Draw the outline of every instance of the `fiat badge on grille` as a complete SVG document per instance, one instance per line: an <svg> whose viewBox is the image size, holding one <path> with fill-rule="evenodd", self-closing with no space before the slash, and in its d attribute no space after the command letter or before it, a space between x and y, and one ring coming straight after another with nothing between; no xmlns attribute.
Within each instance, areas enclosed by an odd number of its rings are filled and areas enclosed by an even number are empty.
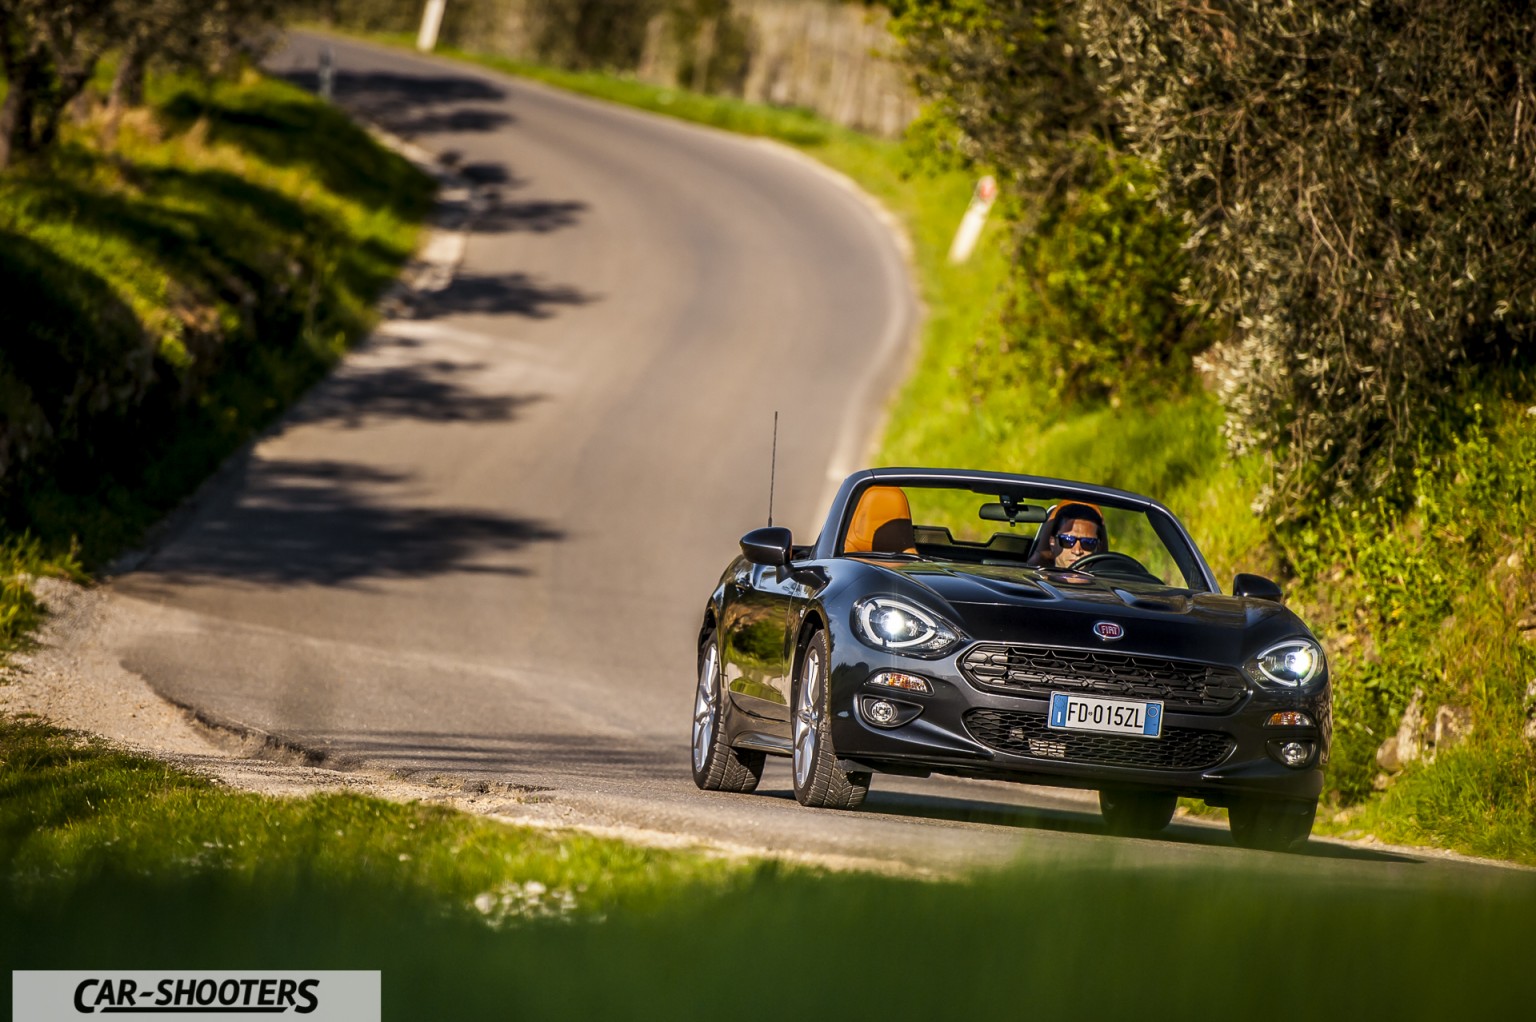
<svg viewBox="0 0 1536 1022"><path fill-rule="evenodd" d="M1093 624L1093 631L1104 641L1115 641L1123 637L1124 629L1120 624L1108 621L1101 621Z"/></svg>

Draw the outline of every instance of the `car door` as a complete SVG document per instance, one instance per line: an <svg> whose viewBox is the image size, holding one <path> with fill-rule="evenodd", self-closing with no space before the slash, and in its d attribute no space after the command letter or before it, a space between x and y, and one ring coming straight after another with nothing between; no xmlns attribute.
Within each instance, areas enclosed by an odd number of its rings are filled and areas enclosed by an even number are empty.
<svg viewBox="0 0 1536 1022"><path fill-rule="evenodd" d="M749 564L740 561L729 583L721 649L726 687L734 706L754 716L787 723L789 716L789 630L795 598L803 596L804 588L782 569Z"/></svg>

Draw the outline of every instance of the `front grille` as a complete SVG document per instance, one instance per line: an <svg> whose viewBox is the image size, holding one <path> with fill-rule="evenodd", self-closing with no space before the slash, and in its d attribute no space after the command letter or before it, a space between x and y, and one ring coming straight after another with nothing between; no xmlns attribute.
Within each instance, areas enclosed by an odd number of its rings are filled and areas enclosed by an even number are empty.
<svg viewBox="0 0 1536 1022"><path fill-rule="evenodd" d="M1044 714L1008 710L972 709L963 716L965 727L976 740L993 749L1010 754L1077 763L1168 770L1194 770L1213 766L1225 759L1236 745L1233 739L1225 733L1182 728L1165 728L1160 739L1050 729Z"/></svg>
<svg viewBox="0 0 1536 1022"><path fill-rule="evenodd" d="M1236 706L1248 689L1242 674L1235 669L1166 658L1101 650L1061 649L1017 644L979 643L962 658L959 666L969 680L986 688L1045 696L1055 691L1160 701L1186 712L1222 712Z"/></svg>

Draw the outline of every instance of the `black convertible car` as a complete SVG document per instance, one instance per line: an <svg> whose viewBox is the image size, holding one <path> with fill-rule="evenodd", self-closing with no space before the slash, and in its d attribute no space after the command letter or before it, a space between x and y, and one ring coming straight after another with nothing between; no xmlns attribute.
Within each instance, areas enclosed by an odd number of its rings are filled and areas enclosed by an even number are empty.
<svg viewBox="0 0 1536 1022"><path fill-rule="evenodd" d="M927 469L874 469L845 479L814 544L796 546L788 529L767 526L749 533L708 601L699 636L699 675L692 731L693 777L704 790L754 791L767 754L791 756L795 797L806 806L847 809L862 804L874 772L924 776L937 773L1096 789L1107 825L1118 833L1151 834L1168 825L1180 795L1228 808L1234 839L1243 846L1284 850L1305 841L1312 826L1331 734L1329 670L1321 647L1267 578L1239 573L1225 596L1185 528L1162 504L1130 492L1062 480L989 472Z"/></svg>

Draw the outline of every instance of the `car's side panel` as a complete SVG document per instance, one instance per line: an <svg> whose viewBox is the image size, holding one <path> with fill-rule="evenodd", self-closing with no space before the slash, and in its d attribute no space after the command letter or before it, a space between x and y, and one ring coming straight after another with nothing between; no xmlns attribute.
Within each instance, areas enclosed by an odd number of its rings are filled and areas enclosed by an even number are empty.
<svg viewBox="0 0 1536 1022"><path fill-rule="evenodd" d="M751 565L741 559L729 574L725 584L726 598L722 615L722 658L725 685L734 707L751 715L781 721L788 721L789 671L786 636L790 623L791 606L798 588L793 578L780 569Z"/></svg>

